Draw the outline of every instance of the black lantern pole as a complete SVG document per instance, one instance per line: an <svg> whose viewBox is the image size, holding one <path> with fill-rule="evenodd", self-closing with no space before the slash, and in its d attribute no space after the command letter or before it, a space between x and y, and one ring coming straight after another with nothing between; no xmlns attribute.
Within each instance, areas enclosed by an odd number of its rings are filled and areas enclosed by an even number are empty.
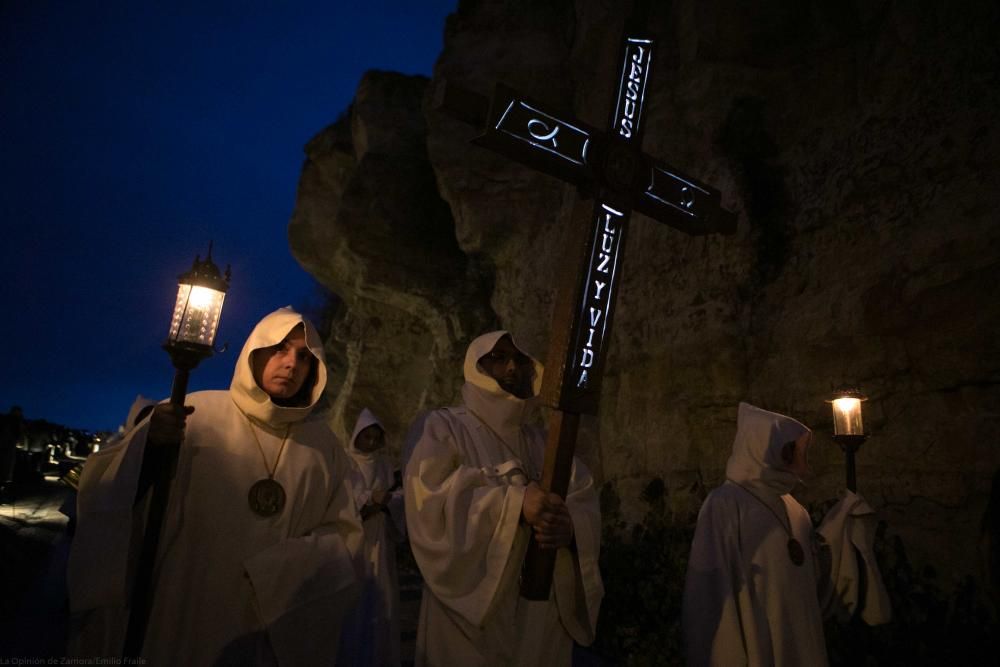
<svg viewBox="0 0 1000 667"><path fill-rule="evenodd" d="M869 436L864 433L861 403L868 399L855 389L846 389L836 393L831 401L834 421L834 432L833 439L845 454L846 472L846 488L853 492L857 492L856 470L855 455Z"/></svg>
<svg viewBox="0 0 1000 667"><path fill-rule="evenodd" d="M163 347L170 357L175 370L170 399L171 404L183 408L190 372L203 360L212 356L225 296L231 278L228 265L224 278L211 258L212 246L210 241L207 258L203 261L197 255L190 270L179 276L178 291L168 337ZM132 591L123 656L133 658L141 655L152 604L153 572L163 521L168 504L171 484L175 474L180 441L145 450L143 468L153 471L150 505Z"/></svg>

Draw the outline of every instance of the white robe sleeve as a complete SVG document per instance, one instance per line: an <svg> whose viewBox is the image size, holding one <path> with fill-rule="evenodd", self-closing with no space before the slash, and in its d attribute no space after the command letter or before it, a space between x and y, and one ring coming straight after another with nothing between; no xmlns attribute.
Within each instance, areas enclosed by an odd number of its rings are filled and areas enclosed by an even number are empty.
<svg viewBox="0 0 1000 667"><path fill-rule="evenodd" d="M841 622L847 622L861 604L861 617L869 626L887 623L891 618L891 604L881 576L873 550L876 525L876 518L873 510L862 497L847 490L844 497L834 505L826 515L818 530L830 548L830 575L820 583L820 600L825 614L834 616ZM863 578L865 582L864 600L860 600L860 582Z"/></svg>
<svg viewBox="0 0 1000 667"><path fill-rule="evenodd" d="M423 431L416 443L406 468L404 481L407 528L412 549L426 584L438 600L476 626L481 626L491 607L513 546L520 518L524 492L524 487L492 485L480 469L464 465L447 420L433 412L425 421Z"/></svg>
<svg viewBox="0 0 1000 667"><path fill-rule="evenodd" d="M67 589L72 620L67 645L68 654L77 656L118 655L122 648L127 620L130 567L130 554L141 533L143 505L136 507L134 502L140 476L148 426L148 422L122 438L114 445L91 455L83 468L77 500L77 528L71 548L67 571Z"/></svg>
<svg viewBox="0 0 1000 667"><path fill-rule="evenodd" d="M555 596L563 623L571 637L580 644L586 646L594 641L597 618L604 591L598 564L601 534L601 523L599 502L591 473L581 461L575 459L566 503L574 524L575 551L565 547L557 551L553 582Z"/></svg>
<svg viewBox="0 0 1000 667"><path fill-rule="evenodd" d="M745 632L753 632L753 628L743 628L739 596L747 588L747 579L743 570L740 549L738 504L727 502L726 498L710 493L699 513L686 576L682 612L682 623L686 648L687 664L691 667L707 665L745 665L748 660L745 644Z"/></svg>
<svg viewBox="0 0 1000 667"><path fill-rule="evenodd" d="M286 539L254 555L245 561L245 569L252 584L259 612L275 654L281 666L315 664L319 656L336 656L341 620L353 605L357 595L356 561L363 538L362 528L347 480L349 469L345 454L334 447L333 473L337 486L321 523L304 536Z"/></svg>
<svg viewBox="0 0 1000 667"><path fill-rule="evenodd" d="M125 436L113 447L102 450L90 456L83 468L77 500L78 527L72 544L67 574L70 607L72 614L102 607L126 607L127 599L130 549L134 535L134 507L149 426L147 422Z"/></svg>

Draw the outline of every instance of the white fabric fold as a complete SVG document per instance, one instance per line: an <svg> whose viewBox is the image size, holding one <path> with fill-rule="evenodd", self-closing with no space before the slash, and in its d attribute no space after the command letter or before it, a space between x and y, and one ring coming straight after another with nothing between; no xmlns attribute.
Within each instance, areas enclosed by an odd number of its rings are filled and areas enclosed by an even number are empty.
<svg viewBox="0 0 1000 667"><path fill-rule="evenodd" d="M99 607L125 607L127 602L130 545L133 539L133 502L136 494L148 427L148 422L125 437L116 447L105 449L91 455L84 466L80 481L80 489L88 491L77 495L77 517L88 527L75 533L67 570L67 584L70 591L70 612L78 612ZM97 577L92 574L100 570L104 576ZM138 443L132 447L127 446L132 439Z"/></svg>
<svg viewBox="0 0 1000 667"><path fill-rule="evenodd" d="M314 664L317 656L333 656L336 652L338 631L341 621L356 600L358 583L352 563L352 556L343 539L335 530L325 530L293 540L285 540L248 558L243 564L251 582L263 623L267 630L271 645L281 665ZM321 634L307 639L301 631L316 615L323 620Z"/></svg>
<svg viewBox="0 0 1000 667"><path fill-rule="evenodd" d="M451 416L461 409L432 413L424 422L424 435L418 443L406 472L406 510L408 533L426 585L439 601L457 613L474 627L482 625L497 591L513 548L520 518L524 487L503 485L496 477L485 474L481 468L491 467L490 451L477 449L476 444ZM464 458L470 465L460 465ZM470 454L480 460L469 460Z"/></svg>
<svg viewBox="0 0 1000 667"><path fill-rule="evenodd" d="M848 490L844 495L828 512L818 530L830 548L831 570L829 580L822 589L822 608L842 622L847 622L861 607L861 618L869 625L885 624L891 620L891 603L874 555L874 544L877 521L874 511L861 496ZM860 599L860 582L864 580L864 600ZM858 565L864 568L863 575Z"/></svg>

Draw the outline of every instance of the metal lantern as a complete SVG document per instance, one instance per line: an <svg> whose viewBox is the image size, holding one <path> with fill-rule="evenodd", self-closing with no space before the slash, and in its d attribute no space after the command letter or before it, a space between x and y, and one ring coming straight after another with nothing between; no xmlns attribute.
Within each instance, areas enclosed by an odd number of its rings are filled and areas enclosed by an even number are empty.
<svg viewBox="0 0 1000 667"><path fill-rule="evenodd" d="M846 487L853 492L857 492L855 454L868 437L863 430L862 403L868 399L856 389L845 389L835 393L833 399L829 401L832 405L834 429L833 439L845 453L846 463Z"/></svg>
<svg viewBox="0 0 1000 667"><path fill-rule="evenodd" d="M837 393L836 397L831 401L832 405L834 421L834 435L864 435L861 403L868 399L855 390L845 390Z"/></svg>
<svg viewBox="0 0 1000 667"><path fill-rule="evenodd" d="M200 352L205 356L211 355L220 320L222 308L230 278L230 270L228 266L224 278L211 258L212 244L210 243L207 257L203 262L197 255L189 272L179 275L178 290L167 341L164 346L168 348L178 347L187 349L195 353Z"/></svg>

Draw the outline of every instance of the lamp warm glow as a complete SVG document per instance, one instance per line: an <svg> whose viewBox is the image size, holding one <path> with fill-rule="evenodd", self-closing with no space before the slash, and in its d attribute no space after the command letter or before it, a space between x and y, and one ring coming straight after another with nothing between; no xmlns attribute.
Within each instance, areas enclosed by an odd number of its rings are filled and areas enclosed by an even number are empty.
<svg viewBox="0 0 1000 667"><path fill-rule="evenodd" d="M179 287L169 334L170 342L191 343L211 347L214 343L220 319L225 293L208 287L181 283Z"/></svg>
<svg viewBox="0 0 1000 667"><path fill-rule="evenodd" d="M835 435L844 435L855 436L864 435L861 403L865 398L856 392L844 392L832 401Z"/></svg>
<svg viewBox="0 0 1000 667"><path fill-rule="evenodd" d="M214 344L220 321L222 308L229 280L228 269L225 279L220 275L218 269L212 261L210 244L208 256L204 262L197 256L191 270L180 276L176 301L167 341L167 347L181 345L210 350Z"/></svg>

